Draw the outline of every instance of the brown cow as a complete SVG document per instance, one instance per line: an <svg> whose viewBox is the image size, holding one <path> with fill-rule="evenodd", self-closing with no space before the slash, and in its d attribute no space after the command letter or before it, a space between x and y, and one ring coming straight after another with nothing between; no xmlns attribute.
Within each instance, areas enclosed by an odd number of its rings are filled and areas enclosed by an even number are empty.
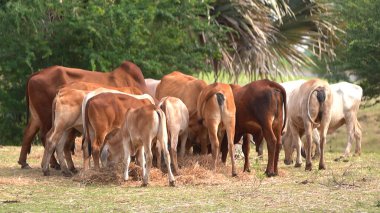
<svg viewBox="0 0 380 213"><path fill-rule="evenodd" d="M50 131L48 132L43 159L41 165L45 175L49 175L48 164L55 149L57 147L56 152L62 169L62 173L66 176L71 176L70 171L77 173L71 157L71 152L66 149L65 153L66 163L63 159L63 151L65 144L67 148L66 142L72 142L67 140L67 137L73 129L82 132L83 123L82 120L82 111L81 109L83 100L88 93L95 89L98 93L103 92L121 91L122 92L134 94L143 94L140 90L134 87L125 87L117 88L99 84L82 82L74 82L60 89L53 102L53 125ZM109 88L107 89L101 87L103 86ZM68 165L67 169L66 161ZM75 89L80 88L82 89Z"/></svg>
<svg viewBox="0 0 380 213"><path fill-rule="evenodd" d="M161 99L164 97L169 96L176 97L182 100L186 106L189 112L189 121L190 125L189 132L189 138L191 141L195 141L197 137L200 141L207 141L207 131L202 125L198 123L197 112L197 100L198 96L201 92L207 85L203 80L199 80L194 77L187 75L177 71L176 71L164 76L161 80L157 87L156 92L156 98ZM208 150L207 148L207 144L201 143L202 154L206 154Z"/></svg>
<svg viewBox="0 0 380 213"><path fill-rule="evenodd" d="M314 79L306 82L292 92L289 97L289 103L288 108L293 110L289 110L289 118L286 132L283 138L284 142L285 156L285 164L291 164L292 158L293 146L297 147L297 156L296 167L301 167L301 159L300 155L302 141L301 143L300 137L305 133L307 141L305 145L306 151L306 163L305 170L312 170L311 152L312 138L312 133L313 129L319 127L318 129L320 134L320 156L319 169L325 169L324 156L324 146L326 142L326 137L331 119L333 97L331 89L327 82L319 79Z"/></svg>
<svg viewBox="0 0 380 213"><path fill-rule="evenodd" d="M208 133L211 144L213 160L214 161L213 168L215 170L219 160L220 144L218 136L221 136L221 140L223 137L225 132L227 133L228 147L231 159L232 169L232 177L237 175L236 171L234 153L235 118L236 110L233 93L231 88L228 84L218 83L214 83L204 88L198 97L197 108L198 118L208 130Z"/></svg>
<svg viewBox="0 0 380 213"><path fill-rule="evenodd" d="M90 163L89 165L90 150L92 150L95 169L99 170L99 154L107 139L118 133L125 119L126 113L131 107L137 108L142 106L154 104L150 96L146 94L145 95L135 96L123 94L111 93L101 93L84 102L85 108L83 115L84 118L83 127L85 134L85 139L83 144L84 150L83 148L84 168L85 170L89 169Z"/></svg>
<svg viewBox="0 0 380 213"><path fill-rule="evenodd" d="M185 153L185 149L186 143L188 136L189 114L188 110L186 106L180 99L173 97L164 97L160 102L158 106L162 109L166 116L167 126L170 144L170 153L173 164L174 170L174 174L178 174L179 171L177 157L177 150L178 142L180 139L181 146L180 153L180 157L183 159ZM160 155L157 155L157 159L161 159ZM159 165L160 160L156 161Z"/></svg>
<svg viewBox="0 0 380 213"><path fill-rule="evenodd" d="M26 161L28 152L30 154L31 147L31 143L38 130L40 130L40 138L43 145L45 144L46 136L52 125L52 111L51 107L55 96L61 86L68 83L81 81L86 82L90 82L108 85L118 87L129 86L133 86L138 88L145 93L147 90L141 69L131 62L125 60L118 68L111 72L107 73L96 72L58 66L53 66L42 70L31 75L28 80L26 86L26 98L28 109L30 112L28 123L24 131L22 146L18 163L21 165L21 168L30 168ZM59 167L53 155L51 162L51 166L58 169Z"/></svg>
<svg viewBox="0 0 380 213"><path fill-rule="evenodd" d="M286 110L285 113L285 120L283 114L286 107L286 92L282 86L275 82L267 80L260 80L248 84L242 87L232 85L236 107L236 118L235 135L234 144L238 143L240 139L243 135L248 133L254 135L262 134L267 142L268 154L268 164L265 172L267 176L274 176L278 174L278 169L277 167L279 154L281 147L281 137L282 131L285 125L286 115ZM242 149L245 157L244 171L250 171L249 166L249 158L250 144L247 137L244 137ZM224 163L226 160L228 150L226 140L224 140L222 144L222 159Z"/></svg>
<svg viewBox="0 0 380 213"><path fill-rule="evenodd" d="M129 109L127 113L125 121L122 127L121 133L123 134L123 144L125 156L124 159L125 166L124 175L124 181L129 179L128 171L131 155L136 155L139 151L138 157L143 169L143 182L142 186L146 186L148 185L150 169L152 165L152 161L153 157L151 148L153 140L157 139L156 145L159 150L163 150L165 162L168 170L168 177L170 186L175 186L175 180L170 167L170 157L168 149L168 139L166 121L166 117L163 111L159 108L152 104L135 109ZM146 163L144 162L146 157Z"/></svg>

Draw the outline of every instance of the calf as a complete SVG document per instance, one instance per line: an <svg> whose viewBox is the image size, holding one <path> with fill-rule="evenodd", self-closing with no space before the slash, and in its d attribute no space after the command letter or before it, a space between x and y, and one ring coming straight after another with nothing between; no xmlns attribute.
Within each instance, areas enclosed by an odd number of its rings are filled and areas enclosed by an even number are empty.
<svg viewBox="0 0 380 213"><path fill-rule="evenodd" d="M48 132L43 159L41 165L42 166L44 175L49 175L48 165L50 158L56 148L57 156L62 167L62 173L66 176L71 176L70 170L76 174L76 171L71 156L70 150L65 149L65 156L68 168L63 158L63 150L65 146L70 147L66 142L71 142L71 140L67 140L68 136L72 130L76 130L82 133L82 112L81 108L84 97L94 89L97 93L106 92L122 92L134 94L143 94L140 90L134 87L127 87L117 88L99 84L82 82L77 82L67 85L61 89L60 89L53 102L53 122L52 129ZM103 86L108 88L98 88Z"/></svg>
<svg viewBox="0 0 380 213"><path fill-rule="evenodd" d="M155 103L149 95L135 95L132 97L131 95L112 93L102 93L89 98L90 99L85 98L82 105L83 111L83 130L85 135L85 139L83 143L83 147L89 147L83 149L84 166L84 170L89 169L89 159L91 152L93 153L94 165L97 170L99 169L99 155L101 150L104 145L106 140L118 133L125 119L126 113L129 109L133 107L135 108Z"/></svg>
<svg viewBox="0 0 380 213"><path fill-rule="evenodd" d="M311 154L312 136L312 129L319 127L319 131L321 138L320 148L321 152L319 165L319 169L325 169L324 156L324 145L326 142L326 137L331 118L333 97L330 87L328 83L319 79L313 79L302 84L299 88L294 90L289 97L289 118L286 132L283 138L285 153L285 164L291 164L291 156L293 149L293 145L297 146L297 154L296 167L301 166L301 144L300 136L306 133L306 165L305 170L311 170L312 168Z"/></svg>
<svg viewBox="0 0 380 213"><path fill-rule="evenodd" d="M267 80L259 80L241 87L235 85L231 85L233 91L236 108L236 119L234 143L238 143L241 137L248 133L254 135L262 135L267 142L268 154L268 164L265 172L267 176L273 176L278 174L278 170L277 166L280 148L281 148L281 133L285 126L286 114L283 116L284 111L286 108L286 92L282 86L275 82ZM249 156L250 144L247 137L244 137L242 149L245 157L244 171L250 171L249 166ZM226 160L228 150L226 140L224 140L222 144L222 159L224 163Z"/></svg>
<svg viewBox="0 0 380 213"><path fill-rule="evenodd" d="M123 146L125 155L124 160L125 166L124 179L128 181L128 171L130 160L130 156L138 153L139 161L143 167L143 181L142 186L147 186L149 179L149 175L152 164L152 157L153 159L151 148L153 139L157 138L157 145L160 151L162 149L164 153L165 162L168 170L168 177L170 186L175 186L175 180L170 167L170 156L167 145L168 139L166 121L166 117L163 111L155 106L151 104L135 109L129 109L126 115L125 121L122 127L123 141ZM146 157L146 163L144 162Z"/></svg>
<svg viewBox="0 0 380 213"><path fill-rule="evenodd" d="M183 159L185 153L185 149L186 143L188 136L189 114L186 106L180 99L173 97L163 97L158 105L166 115L167 127L168 133L170 141L170 153L174 168L174 174L178 174L179 170L178 168L177 153L178 140L180 139L181 143L180 156ZM159 163L161 158L159 154L157 157Z"/></svg>
<svg viewBox="0 0 380 213"><path fill-rule="evenodd" d="M231 159L232 169L232 177L237 175L236 171L234 153L234 149L235 121L236 108L235 105L234 98L231 87L227 84L219 83L214 83L204 88L198 97L197 106L197 112L199 121L208 129L208 133L211 144L213 160L214 162L213 169L216 169L217 163L219 159L220 145L221 140L217 137L219 135L223 138L225 132L227 133L228 147Z"/></svg>

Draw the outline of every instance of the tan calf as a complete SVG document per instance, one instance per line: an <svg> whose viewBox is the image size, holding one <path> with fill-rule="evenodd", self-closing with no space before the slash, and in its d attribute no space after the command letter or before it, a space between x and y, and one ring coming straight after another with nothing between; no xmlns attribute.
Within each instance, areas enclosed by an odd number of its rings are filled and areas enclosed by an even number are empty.
<svg viewBox="0 0 380 213"><path fill-rule="evenodd" d="M197 105L197 109L198 117L205 127L207 127L212 149L212 154L214 163L213 168L216 169L217 163L219 160L220 146L220 142L224 135L224 131L227 133L228 147L231 159L232 167L232 177L237 175L236 171L234 153L235 118L236 110L234 98L231 88L228 84L218 83L214 83L204 88L198 97ZM218 135L222 137L218 138Z"/></svg>
<svg viewBox="0 0 380 213"><path fill-rule="evenodd" d="M168 171L168 177L170 186L175 186L175 180L170 167L170 155L168 149L168 139L165 113L160 109L153 105L147 105L136 109L131 109L127 112L126 119L122 128L124 153L125 153L124 162L125 164L124 179L128 181L128 171L131 155L137 155L139 157L139 161L143 166L143 182L142 186L147 186L153 157L151 149L153 140L157 138L157 147L164 152L164 156ZM144 162L146 157L146 163Z"/></svg>
<svg viewBox="0 0 380 213"><path fill-rule="evenodd" d="M312 168L311 154L312 136L312 132L314 128L318 128L321 137L320 148L321 152L319 165L319 169L325 169L324 156L324 146L326 142L326 137L331 119L332 105L332 93L328 83L319 79L314 79L306 82L297 89L294 90L289 97L288 107L289 111L289 118L286 132L283 138L283 142L285 151L285 164L289 164L292 163L291 155L295 146L297 153L296 167L301 166L301 154L300 152L302 143L300 137L305 133L307 141L305 145L306 151L306 165L305 170L311 170Z"/></svg>
<svg viewBox="0 0 380 213"><path fill-rule="evenodd" d="M163 97L158 105L166 115L167 127L170 144L170 153L174 168L174 174L178 174L179 171L177 157L177 151L178 141L180 140L181 143L180 156L183 159L185 153L185 149L186 143L188 136L189 114L188 110L186 106L180 99L173 97ZM156 159L161 159L159 154ZM159 164L160 160L157 161Z"/></svg>

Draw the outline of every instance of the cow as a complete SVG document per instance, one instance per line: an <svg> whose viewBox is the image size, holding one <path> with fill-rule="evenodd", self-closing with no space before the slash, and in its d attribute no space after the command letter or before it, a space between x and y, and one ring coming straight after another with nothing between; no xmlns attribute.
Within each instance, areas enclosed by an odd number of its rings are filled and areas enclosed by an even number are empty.
<svg viewBox="0 0 380 213"><path fill-rule="evenodd" d="M51 130L48 132L43 159L41 165L43 169L44 175L49 175L48 166L51 156L57 146L56 153L64 176L71 176L70 172L77 173L72 160L70 150L65 149L65 156L68 167L63 159L63 150L67 142L72 142L67 140L67 137L73 129L74 129L82 133L82 128L83 124L82 119L82 111L81 109L83 100L88 93L95 89L96 93L118 91L139 95L143 94L140 90L134 87L126 87L116 88L100 84L81 82L74 82L63 87L57 94L53 102L53 124Z"/></svg>
<svg viewBox="0 0 380 213"><path fill-rule="evenodd" d="M259 80L250 83L242 87L235 85L231 85L233 92L236 108L236 119L234 143L238 143L241 137L251 133L254 137L257 135L264 137L267 142L268 154L268 161L265 173L268 177L278 175L278 169L277 167L279 154L281 146L281 138L282 132L285 126L286 114L286 92L282 86L275 82L267 80ZM249 154L250 148L250 144L247 137L244 138L242 147L245 159L244 167L244 171L250 172ZM225 162L226 160L228 149L226 137L225 136L221 146L222 156L222 161Z"/></svg>
<svg viewBox="0 0 380 213"><path fill-rule="evenodd" d="M198 97L197 104L197 110L198 120L206 127L208 131L208 135L211 143L213 161L213 169L215 170L219 160L220 146L220 142L223 137L225 133L227 133L228 147L231 159L232 169L232 176L237 176L236 170L234 154L235 150L234 146L235 126L235 118L236 110L233 93L231 88L228 84L218 83L213 83L204 88ZM220 139L217 137L220 136Z"/></svg>
<svg viewBox="0 0 380 213"><path fill-rule="evenodd" d="M207 85L204 81L177 71L171 73L164 76L161 80L157 87L156 92L156 99L162 99L163 97L170 96L178 98L185 104L189 112L189 138L191 142L197 141L207 141L207 131L202 124L199 124L197 116L197 98L201 92ZM201 154L207 154L208 150L207 144L201 142ZM192 142L187 144L193 145Z"/></svg>
<svg viewBox="0 0 380 213"><path fill-rule="evenodd" d="M146 94L147 90L142 72L138 66L128 61L124 61L118 68L111 72L107 73L96 72L59 66L52 66L32 74L29 78L26 85L26 99L28 110L28 122L24 132L21 151L18 163L25 169L30 168L27 162L27 154L30 153L32 140L38 131L41 133L39 135L43 145L45 145L46 135L51 128L52 124L52 110L51 108L53 100L61 86L68 83L82 81L103 84L117 87L130 86L136 87ZM61 168L52 155L51 162L51 166L57 169ZM70 135L70 140L74 138L73 135Z"/></svg>
<svg viewBox="0 0 380 213"><path fill-rule="evenodd" d="M94 166L96 170L100 170L99 161L99 154L106 141L110 142L109 138L118 134L121 127L125 119L126 113L131 107L135 108L147 105L154 104L152 97L146 94L142 95L135 95L116 93L103 93L92 96L90 92L84 99L82 104L83 128L85 139L83 143L83 166L84 170L88 170L90 165L88 160L92 151L94 162ZM87 96L91 96L88 100Z"/></svg>
<svg viewBox="0 0 380 213"><path fill-rule="evenodd" d="M327 82L319 79L313 79L304 83L290 94L288 108L289 118L286 132L283 137L283 141L285 153L285 158L284 163L288 165L292 163L291 161L293 149L296 145L297 153L296 167L300 167L302 162L301 159L301 142L300 138L304 133L306 136L306 142L305 146L306 150L306 162L305 171L312 171L311 151L312 139L312 132L313 128L318 128L321 139L320 148L321 152L319 164L319 169L325 169L324 154L324 146L326 142L326 137L331 119L333 99L331 88Z"/></svg>
<svg viewBox="0 0 380 213"><path fill-rule="evenodd" d="M158 85L160 82L160 80L159 80L148 78L149 79L145 79L146 87L147 85L147 90L148 94L152 96L152 97L156 97L156 89Z"/></svg>
<svg viewBox="0 0 380 213"><path fill-rule="evenodd" d="M170 155L168 149L168 138L166 126L166 117L163 111L159 108L152 104L136 108L138 109L133 108L129 109L126 114L126 118L121 129L121 133L123 134L123 146L125 155L124 158L125 167L124 174L124 181L129 179L128 171L130 160L130 156L138 153L139 161L143 166L143 181L142 186L146 186L148 185L150 169L152 165L152 161L153 157L151 148L152 146L153 139L157 138L157 145L159 150L163 150L165 162L167 166L169 183L170 186L175 186L175 180L170 167ZM146 157L146 163L144 162Z"/></svg>
<svg viewBox="0 0 380 213"><path fill-rule="evenodd" d="M183 159L185 153L185 149L186 143L188 136L189 114L188 110L186 106L179 98L171 97L163 97L158 105L166 115L167 127L169 137L170 145L170 153L171 159L173 163L173 172L176 176L179 172L177 157L177 148L179 140L181 144L180 153L180 157ZM159 163L161 158L159 154L157 157L158 161L156 162Z"/></svg>

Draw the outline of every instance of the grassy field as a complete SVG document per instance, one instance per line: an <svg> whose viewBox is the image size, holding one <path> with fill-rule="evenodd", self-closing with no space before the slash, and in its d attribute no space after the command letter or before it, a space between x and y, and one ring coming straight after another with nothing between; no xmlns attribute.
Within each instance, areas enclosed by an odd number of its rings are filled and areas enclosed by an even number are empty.
<svg viewBox="0 0 380 213"><path fill-rule="evenodd" d="M211 156L194 158L189 162L181 162L187 166L181 169L181 175L177 177L177 187L168 187L166 176L156 169L152 171L151 184L146 188L140 188L140 180L121 181L120 173L108 170L97 172L80 173L71 178L65 178L61 176L59 171L52 171L49 177L42 176L40 166L43 150L42 146L34 146L28 160L33 169L27 170L21 170L17 164L20 147L10 146L1 146L0 151L0 212L106 212L114 211L153 212L287 212L293 211L300 212L308 211L327 212L380 212L380 130L379 126L380 114L380 106L376 106L360 110L359 117L363 130L363 153L361 157L351 157L348 162L335 162L333 159L339 156L345 147L345 128L343 127L336 133L330 136L328 141L326 161L327 170L317 171L318 162L314 162L313 172L305 172L303 167L299 168L283 165L283 151L279 162L280 176L272 178L265 178L263 174L266 164L266 154L263 160L255 160L256 154L252 152L251 173L242 173L242 159L238 160L238 178L230 177L230 167L221 165L216 172L209 171L209 167ZM80 169L81 165L81 153L77 152L75 156L75 163Z"/></svg>

